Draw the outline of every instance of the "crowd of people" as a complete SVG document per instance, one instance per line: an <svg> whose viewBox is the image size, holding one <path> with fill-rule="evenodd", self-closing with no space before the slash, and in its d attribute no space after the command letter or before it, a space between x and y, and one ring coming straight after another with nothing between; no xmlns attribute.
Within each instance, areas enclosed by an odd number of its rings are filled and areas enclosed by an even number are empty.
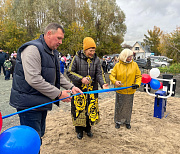
<svg viewBox="0 0 180 154"><path fill-rule="evenodd" d="M16 63L16 60L17 54L15 50L11 55L11 57L8 51L6 52L2 51L4 50L0 48L0 76L1 74L1 70L3 70L3 73L5 77L5 80L10 80L10 74L12 74L12 78L13 78L13 74Z"/></svg>
<svg viewBox="0 0 180 154"><path fill-rule="evenodd" d="M71 110L72 122L76 132L78 140L83 138L83 132L85 131L88 137L93 137L93 133L91 127L100 121L99 115L98 98L98 94L83 94L83 92L98 90L98 83L102 89L109 89L108 85L105 80L104 72L108 72L108 59L104 58L101 65L100 59L95 52L96 50L96 44L92 37L85 37L82 43L83 49L78 51L74 57L69 55L65 56L56 50L64 38L64 30L62 26L57 23L50 23L45 29L44 34L41 34L39 39L28 42L24 44L18 49L17 53L12 53L16 63L15 69L14 67L13 81L10 98L10 105L20 111L35 106L50 102L55 99L56 100L64 98L63 102L71 102ZM131 116L132 110L134 93L141 83L141 73L136 63L132 59L132 51L128 49L124 49L117 59L113 59L113 69L110 75L110 79L116 87L122 87L133 86L130 89L122 90L116 92L116 103L114 120L115 124L115 128L119 129L121 124L125 123L127 128L130 129ZM40 138L44 135L46 126L46 117L48 111L52 110L52 103L37 109L31 110L19 114L20 124L29 126L35 129L38 133ZM70 82L63 76L65 67L67 70L67 75L71 82ZM8 61L7 69L8 71L11 66ZM72 94L76 94L80 94L73 97L68 97ZM14 60L11 59L10 61L14 66ZM67 66L67 57L70 62ZM67 90L60 90L60 87L62 87ZM0 50L2 55L7 55ZM59 106L59 102L54 103ZM5 57L3 64L7 58ZM5 66L1 64L1 66Z"/></svg>
<svg viewBox="0 0 180 154"><path fill-rule="evenodd" d="M104 56L103 57L102 62L102 66L104 73L109 72L112 68L113 70L113 66L114 67L117 62L118 64L119 59L120 58L116 56L112 57L112 58L106 55Z"/></svg>

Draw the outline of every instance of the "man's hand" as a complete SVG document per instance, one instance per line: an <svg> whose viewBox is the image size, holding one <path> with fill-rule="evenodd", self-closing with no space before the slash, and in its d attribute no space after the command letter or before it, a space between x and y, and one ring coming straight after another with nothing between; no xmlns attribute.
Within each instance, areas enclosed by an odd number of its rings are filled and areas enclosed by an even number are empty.
<svg viewBox="0 0 180 154"><path fill-rule="evenodd" d="M72 93L75 94L79 93L83 93L79 88L74 86L72 89Z"/></svg>
<svg viewBox="0 0 180 154"><path fill-rule="evenodd" d="M103 87L103 89L109 89L108 84L104 84Z"/></svg>
<svg viewBox="0 0 180 154"><path fill-rule="evenodd" d="M82 82L82 83L86 85L90 83L87 77L85 77L81 80Z"/></svg>
<svg viewBox="0 0 180 154"><path fill-rule="evenodd" d="M115 86L119 87L124 84L121 83L121 81L116 81L115 84Z"/></svg>
<svg viewBox="0 0 180 154"><path fill-rule="evenodd" d="M136 89L140 87L139 86L138 84L132 84L132 89Z"/></svg>
<svg viewBox="0 0 180 154"><path fill-rule="evenodd" d="M103 89L109 89L108 84L104 84L103 87ZM107 92L105 93L109 93L111 92Z"/></svg>
<svg viewBox="0 0 180 154"><path fill-rule="evenodd" d="M60 99L65 98L67 99L61 100L64 102L70 102L72 98L70 97L69 96L71 95L67 94L71 92L70 90L64 90L62 91L61 92L59 98ZM70 98L68 98L65 97L69 97Z"/></svg>

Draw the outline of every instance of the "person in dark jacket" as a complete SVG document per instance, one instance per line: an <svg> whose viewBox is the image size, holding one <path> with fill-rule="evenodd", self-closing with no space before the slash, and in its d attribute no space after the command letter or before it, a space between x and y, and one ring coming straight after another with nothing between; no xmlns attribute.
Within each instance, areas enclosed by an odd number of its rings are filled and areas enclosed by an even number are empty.
<svg viewBox="0 0 180 154"><path fill-rule="evenodd" d="M68 93L72 92L74 94L83 92L78 88L68 81L66 79L60 72L60 65L58 57L59 53L56 49L61 44L64 37L64 30L60 24L54 23L50 23L45 29L44 34L40 35L39 39L28 42L24 44L19 48L17 52L17 56L16 65L14 71L13 81L10 98L10 105L17 109L19 111L35 106L50 102L54 99L61 99L67 97L63 102L70 102L71 100ZM52 110L52 103L45 106L32 110L24 112L19 114L20 122L21 125L26 125L31 127L35 129L38 133L41 138L45 132L45 123L48 110ZM60 86L69 90L60 91Z"/></svg>
<svg viewBox="0 0 180 154"><path fill-rule="evenodd" d="M146 69L152 69L150 57L147 58Z"/></svg>
<svg viewBox="0 0 180 154"><path fill-rule="evenodd" d="M5 77L5 72L4 63L6 59L6 53L4 52L3 51L0 47L0 75L1 73L1 69L2 67L3 71Z"/></svg>
<svg viewBox="0 0 180 154"><path fill-rule="evenodd" d="M11 72L13 78L13 74L16 63L17 53L14 53L12 58L11 59L12 67Z"/></svg>
<svg viewBox="0 0 180 154"><path fill-rule="evenodd" d="M10 55L8 51L6 51L6 60L9 60L10 59Z"/></svg>
<svg viewBox="0 0 180 154"><path fill-rule="evenodd" d="M98 83L100 84L101 88L106 89L108 89L108 83L107 85L105 79L101 65L100 60L95 53L96 45L94 41L91 37L86 37L83 41L83 50L78 51L74 57L71 63L67 72L67 75L74 85L78 87L84 92L89 91L98 90ZM93 135L91 131L91 126L97 124L99 121L99 117L98 98L98 94L86 94L84 95L74 96L71 101L71 112L73 124L77 133L77 138L82 140L83 136L83 131L87 132L87 136L92 137Z"/></svg>
<svg viewBox="0 0 180 154"><path fill-rule="evenodd" d="M103 58L102 65L102 67L105 74L107 71L107 62L105 58Z"/></svg>

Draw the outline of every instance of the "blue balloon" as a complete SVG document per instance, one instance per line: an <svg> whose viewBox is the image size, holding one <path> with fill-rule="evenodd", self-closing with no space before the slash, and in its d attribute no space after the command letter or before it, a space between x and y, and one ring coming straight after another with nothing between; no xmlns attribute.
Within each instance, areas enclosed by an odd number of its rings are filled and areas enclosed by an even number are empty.
<svg viewBox="0 0 180 154"><path fill-rule="evenodd" d="M40 149L41 141L40 143L40 138L36 130L28 126L21 125L19 126L12 127L6 130L1 134L0 135L0 153L3 154L38 154L38 153Z"/></svg>
<svg viewBox="0 0 180 154"><path fill-rule="evenodd" d="M160 87L160 82L157 80L152 78L150 82L150 87L155 90L159 89Z"/></svg>

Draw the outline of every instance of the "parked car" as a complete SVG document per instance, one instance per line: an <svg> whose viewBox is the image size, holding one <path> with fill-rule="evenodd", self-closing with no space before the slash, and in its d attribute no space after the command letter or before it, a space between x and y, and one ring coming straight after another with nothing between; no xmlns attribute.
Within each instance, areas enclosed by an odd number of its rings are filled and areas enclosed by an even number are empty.
<svg viewBox="0 0 180 154"><path fill-rule="evenodd" d="M119 54L112 54L110 55L104 55L103 58L107 59L111 58L112 60L115 56L116 57L118 58L119 56Z"/></svg>
<svg viewBox="0 0 180 154"><path fill-rule="evenodd" d="M140 68L146 68L147 66L147 59L136 59L138 60L133 60L136 62Z"/></svg>
<svg viewBox="0 0 180 154"><path fill-rule="evenodd" d="M134 60L138 65L140 68L145 68L146 69L150 67L147 65L147 59L136 59L138 60ZM159 67L159 65L151 61L151 66L152 68Z"/></svg>
<svg viewBox="0 0 180 154"><path fill-rule="evenodd" d="M168 66L166 67L170 66L170 63L166 62L168 61L164 61L159 59L151 59L151 62L153 62L159 66L157 67L163 67Z"/></svg>
<svg viewBox="0 0 180 154"><path fill-rule="evenodd" d="M171 59L165 56L160 56L160 59L163 61L170 62L174 60L172 59Z"/></svg>
<svg viewBox="0 0 180 154"><path fill-rule="evenodd" d="M171 59L165 56L149 56L150 59L158 59L160 61L170 62L174 60L172 59Z"/></svg>

